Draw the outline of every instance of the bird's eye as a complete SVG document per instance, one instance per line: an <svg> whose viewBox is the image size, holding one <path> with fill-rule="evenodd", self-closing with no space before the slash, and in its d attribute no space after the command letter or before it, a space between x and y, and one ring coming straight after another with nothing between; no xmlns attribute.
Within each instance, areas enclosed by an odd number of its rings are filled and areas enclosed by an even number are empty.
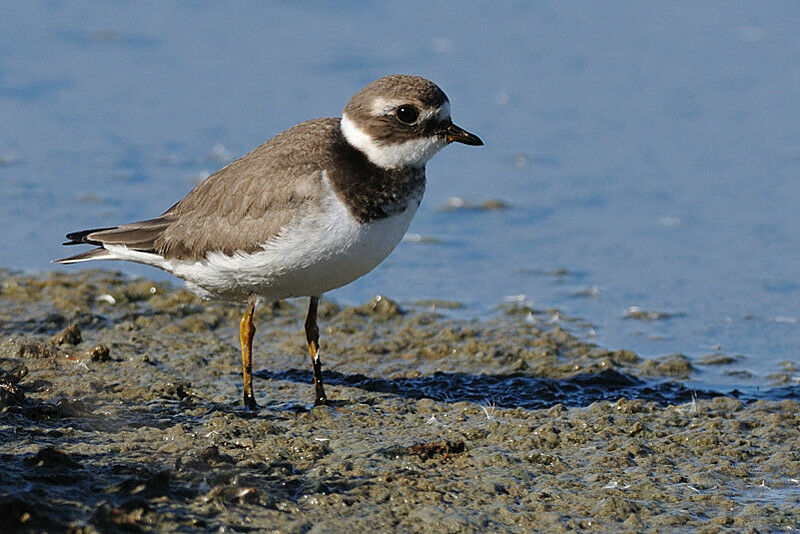
<svg viewBox="0 0 800 534"><path fill-rule="evenodd" d="M416 108L412 106L408 105L403 105L398 107L396 111L396 115L399 121L405 124L413 124L418 118L419 114Z"/></svg>

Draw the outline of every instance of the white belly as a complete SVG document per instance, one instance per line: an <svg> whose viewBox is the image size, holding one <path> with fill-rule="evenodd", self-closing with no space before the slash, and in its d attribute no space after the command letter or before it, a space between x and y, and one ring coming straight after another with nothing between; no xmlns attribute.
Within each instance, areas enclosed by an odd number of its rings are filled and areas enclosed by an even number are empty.
<svg viewBox="0 0 800 534"><path fill-rule="evenodd" d="M271 301L294 297L318 295L347 284L372 270L395 248L408 228L421 200L422 191L410 201L406 210L386 218L363 224L353 217L328 185L328 192L319 210L300 219L288 226L275 238L264 244L263 250L251 254L239 253L229 256L216 252L208 254L206 259L197 262L169 261L162 267L186 281L189 287L204 295L229 300L242 300L253 293Z"/></svg>

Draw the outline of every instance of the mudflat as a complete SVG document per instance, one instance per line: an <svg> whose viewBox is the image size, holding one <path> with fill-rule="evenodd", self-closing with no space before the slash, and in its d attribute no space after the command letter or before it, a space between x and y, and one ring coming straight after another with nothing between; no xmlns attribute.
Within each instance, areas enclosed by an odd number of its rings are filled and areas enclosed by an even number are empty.
<svg viewBox="0 0 800 534"><path fill-rule="evenodd" d="M254 352L255 387L260 409L253 413L242 407L237 305L204 302L185 290L108 271L86 271L75 274L23 275L0 271L0 530L157 531L193 530L336 531L359 529L436 532L615 530L620 531L771 531L800 529L800 390L796 384L749 394L693 390L684 380L694 372L691 362L679 355L644 360L629 350L610 351L580 339L556 313L512 305L490 320L453 320L439 313L435 302L404 309L383 296L355 308L323 301L319 313L324 374L330 406L312 407L311 373L302 327L305 302L269 305L257 313Z"/></svg>

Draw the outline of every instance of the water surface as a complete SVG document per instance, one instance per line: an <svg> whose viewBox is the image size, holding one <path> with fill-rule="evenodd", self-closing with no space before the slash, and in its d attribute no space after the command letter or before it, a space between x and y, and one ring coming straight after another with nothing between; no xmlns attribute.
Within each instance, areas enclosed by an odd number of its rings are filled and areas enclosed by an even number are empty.
<svg viewBox="0 0 800 534"><path fill-rule="evenodd" d="M701 4L593 3L561 4L432 3L307 5L246 3L91 3L25 2L0 6L0 215L0 266L31 271L54 269L47 262L66 253L59 245L66 231L158 215L206 175L290 125L312 117L337 115L354 91L381 75L397 72L421 74L439 83L450 97L456 122L484 138L484 148L450 146L430 162L428 192L408 238L376 272L329 296L345 303L362 302L381 292L408 304L420 299L459 301L465 305L451 314L487 317L507 298L522 300L538 308L556 308L593 324L582 332L606 347L633 349L646 357L681 352L696 360L715 351L738 358L735 366L698 366L697 380L711 384L756 385L770 382L771 373L793 368L800 352L800 111L800 12L794 2L776 2L760 8L749 3ZM168 275L140 266L107 264L132 274L164 279ZM658 314L653 321L626 318L631 307ZM508 209L484 210L481 203L499 199Z"/></svg>

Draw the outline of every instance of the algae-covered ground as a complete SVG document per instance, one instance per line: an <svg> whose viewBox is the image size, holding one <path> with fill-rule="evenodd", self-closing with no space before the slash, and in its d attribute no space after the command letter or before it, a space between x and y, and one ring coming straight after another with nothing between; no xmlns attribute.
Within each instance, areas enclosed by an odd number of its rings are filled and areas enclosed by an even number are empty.
<svg viewBox="0 0 800 534"><path fill-rule="evenodd" d="M629 351L608 351L574 337L567 321L553 321L554 314L512 305L490 321L452 320L436 313L436 302L402 309L385 297L357 307L340 307L325 301L319 311L324 374L331 405L312 408L311 372L302 327L305 301L284 303L259 310L254 354L255 386L261 409L251 413L242 407L238 327L241 308L201 301L186 291L109 272L89 271L71 275L29 276L0 272L0 530L59 531L341 531L359 529L435 532L614 530L643 531L767 532L800 529L800 395L797 385L750 394L693 391L683 380L694 373L691 363L680 355L644 360Z"/></svg>

